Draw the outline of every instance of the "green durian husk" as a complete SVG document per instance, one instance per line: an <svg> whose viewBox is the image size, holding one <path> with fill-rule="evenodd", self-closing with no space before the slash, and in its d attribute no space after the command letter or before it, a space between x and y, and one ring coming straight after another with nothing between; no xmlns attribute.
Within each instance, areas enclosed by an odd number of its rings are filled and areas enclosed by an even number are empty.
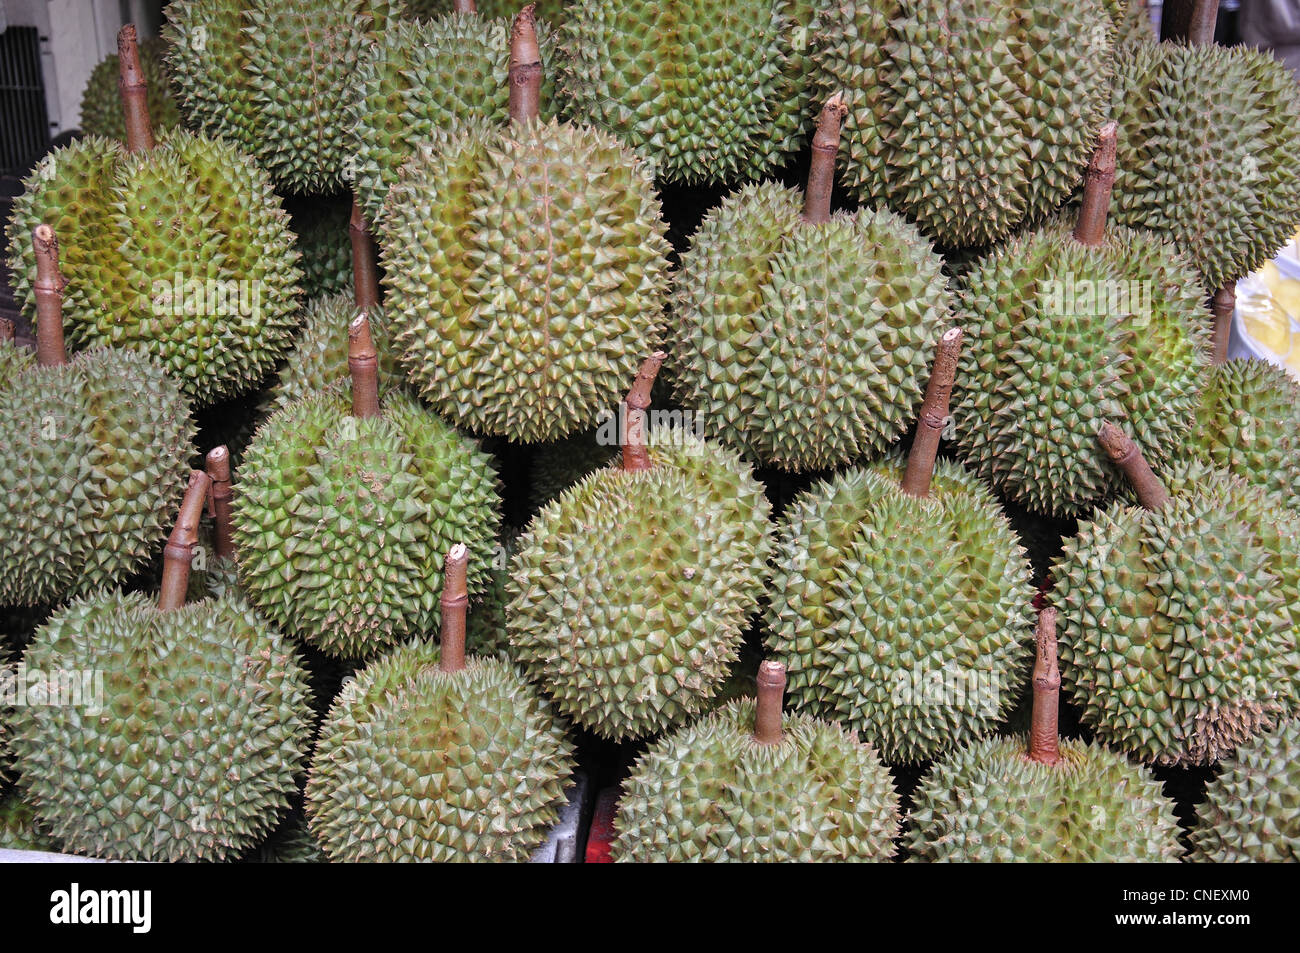
<svg viewBox="0 0 1300 953"><path fill-rule="evenodd" d="M936 763L913 795L913 808L908 817L910 860L919 862L1122 863L1176 862L1182 854L1172 802L1163 796L1160 782L1121 756L1096 744L1070 739L1059 741L1061 762L1053 767L1028 759L1025 736L990 738L964 746Z"/></svg>
<svg viewBox="0 0 1300 953"><path fill-rule="evenodd" d="M661 340L668 285L667 245L657 197L645 165L607 134L582 127L546 121L497 129L482 123L468 125L440 145L422 148L390 191L380 229L386 312L400 359L412 384L439 415L470 431L525 442L551 441L595 425L603 412L614 412L643 359Z"/></svg>
<svg viewBox="0 0 1300 953"><path fill-rule="evenodd" d="M1188 860L1201 863L1294 862L1300 859L1300 721L1292 719L1237 749L1207 788L1205 802L1197 807L1198 822L1191 834L1193 848Z"/></svg>
<svg viewBox="0 0 1300 953"><path fill-rule="evenodd" d="M794 500L779 522L765 618L769 656L787 666L789 706L855 730L890 763L917 763L990 733L1013 706L1031 660L1033 590L1028 559L991 492L957 464L941 460L936 466L928 498L911 497L900 488L904 461L889 459L870 468L854 468L813 486Z"/></svg>
<svg viewBox="0 0 1300 953"><path fill-rule="evenodd" d="M612 850L616 861L652 863L691 862L714 863L741 862L799 863L888 861L899 829L899 799L889 772L870 745L860 743L854 733L799 712L784 714L781 742L764 746L753 739L755 702L741 699L657 741L639 758L624 785L615 824L619 834Z"/></svg>
<svg viewBox="0 0 1300 953"><path fill-rule="evenodd" d="M1145 762L1183 766L1213 763L1294 712L1300 699L1300 657L1295 650L1298 625L1293 608L1300 604L1300 517L1279 505L1276 497L1229 474L1192 463L1161 474L1171 499L1155 512L1117 502L1081 525L1052 572L1056 584L1050 598L1060 611L1059 645L1063 685L1098 741Z"/></svg>
<svg viewBox="0 0 1300 953"><path fill-rule="evenodd" d="M161 613L146 595L107 593L71 601L41 629L23 659L30 671L94 674L89 693L73 704L26 706L15 711L12 745L20 770L20 791L40 822L70 852L106 859L159 862L227 860L264 840L288 805L306 759L312 724L306 679L292 646L238 599L208 600Z"/></svg>
<svg viewBox="0 0 1300 953"><path fill-rule="evenodd" d="M572 748L549 706L506 660L469 655L463 670L453 673L440 672L438 646L414 641L369 664L343 688L322 725L306 788L306 810L312 834L332 861L407 862L522 861L543 842L565 801L564 788L573 771Z"/></svg>
<svg viewBox="0 0 1300 953"><path fill-rule="evenodd" d="M91 136L46 155L27 179L6 230L15 295L22 308L33 313L36 262L30 234L39 223L51 225L60 243L60 267L64 278L63 325L69 353L99 345L145 352L174 378L197 409L244 393L256 386L288 350L295 325L300 277L292 233L265 174L251 160L228 145L177 129L161 136L154 149L129 155L119 143Z"/></svg>
<svg viewBox="0 0 1300 953"><path fill-rule="evenodd" d="M756 611L767 573L769 503L749 467L731 450L701 441L688 432L660 429L650 433L651 470L627 473L618 464L597 471L541 509L520 540L511 567L506 622L515 659L552 698L560 714L605 739L643 737L677 725L706 709L736 661L748 618Z"/></svg>
<svg viewBox="0 0 1300 953"><path fill-rule="evenodd" d="M378 418L353 418L346 390L337 387L276 412L263 424L247 449L233 506L234 535L240 580L252 604L274 624L335 658L362 659L417 635L439 631L443 560L453 544L464 543L470 549L469 590L472 601L484 591L500 519L497 477L485 452L400 391L388 391Z"/></svg>
<svg viewBox="0 0 1300 953"><path fill-rule="evenodd" d="M135 352L97 348L75 354L66 365L37 366L29 351L0 342L0 443L7 455L0 473L0 551L5 554L4 572L0 576L0 605L37 606L60 601L123 581L148 563L167 535L169 514L174 513L187 479L195 429L180 389L151 361Z"/></svg>

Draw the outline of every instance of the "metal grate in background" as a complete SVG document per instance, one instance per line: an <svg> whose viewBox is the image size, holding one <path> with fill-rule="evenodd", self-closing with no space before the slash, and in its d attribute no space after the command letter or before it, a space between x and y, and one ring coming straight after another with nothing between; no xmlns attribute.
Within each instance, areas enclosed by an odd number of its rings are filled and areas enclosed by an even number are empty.
<svg viewBox="0 0 1300 953"><path fill-rule="evenodd" d="M0 34L0 174L20 175L45 152L49 142L49 126L41 64L41 48L38 28L29 26L11 26Z"/></svg>

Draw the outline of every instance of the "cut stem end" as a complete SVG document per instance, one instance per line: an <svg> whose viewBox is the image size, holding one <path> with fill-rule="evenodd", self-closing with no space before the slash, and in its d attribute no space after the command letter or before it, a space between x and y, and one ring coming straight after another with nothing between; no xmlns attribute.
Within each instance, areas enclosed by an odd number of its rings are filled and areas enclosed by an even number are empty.
<svg viewBox="0 0 1300 953"><path fill-rule="evenodd" d="M1056 610L1050 606L1040 612L1036 633L1036 655L1033 673L1033 703L1028 755L1030 759L1050 766L1060 763L1058 720L1059 716L1059 697L1061 681L1057 659Z"/></svg>
<svg viewBox="0 0 1300 953"><path fill-rule="evenodd" d="M66 283L60 271L58 243L53 229L47 224L42 223L33 230L33 244L36 258L37 274L33 286L37 315L37 362L45 366L67 364L62 319L63 292Z"/></svg>
<svg viewBox="0 0 1300 953"><path fill-rule="evenodd" d="M467 579L468 549L463 543L453 545L446 558L444 568L443 591L441 596L442 624L439 669L444 672L456 672L465 669L466 620L468 603Z"/></svg>
<svg viewBox="0 0 1300 953"><path fill-rule="evenodd" d="M1158 510L1169 500L1168 491L1149 466L1136 442L1120 428L1106 421L1099 429L1098 438L1110 459L1122 472L1134 490L1141 505L1148 510Z"/></svg>
<svg viewBox="0 0 1300 953"><path fill-rule="evenodd" d="M1076 241L1086 246L1098 246L1104 241L1106 224L1116 172L1118 124L1110 120L1101 127L1097 145L1086 169L1084 191L1078 219L1073 234Z"/></svg>
<svg viewBox="0 0 1300 953"><path fill-rule="evenodd" d="M134 24L126 24L119 29L118 38L119 72L119 90L123 104L127 151L133 153L150 150L154 147L155 141L147 103L147 82L140 63L136 28Z"/></svg>
<svg viewBox="0 0 1300 953"><path fill-rule="evenodd" d="M925 394L901 486L904 493L917 497L928 497L941 438L950 414L950 403L963 337L962 328L955 327L947 330L939 339L932 371Z"/></svg>
<svg viewBox="0 0 1300 953"><path fill-rule="evenodd" d="M509 94L508 108L510 121L519 123L537 120L540 115L540 99L543 71L536 29L535 4L529 4L523 8L513 21L511 32L511 44L508 76Z"/></svg>
<svg viewBox="0 0 1300 953"><path fill-rule="evenodd" d="M757 677L757 705L753 737L758 744L771 745L780 743L783 737L782 720L783 701L787 678L785 666L781 662L765 661L760 665Z"/></svg>
<svg viewBox="0 0 1300 953"><path fill-rule="evenodd" d="M623 451L622 468L629 473L651 469L652 464L650 460L647 442L647 411L651 402L651 391L658 372L667 355L661 351L657 351L647 358L640 367L633 384L624 402L622 443Z"/></svg>
<svg viewBox="0 0 1300 953"><path fill-rule="evenodd" d="M164 548L164 565L158 603L159 611L169 611L184 606L189 580L194 548L197 544L201 517L209 491L210 479L206 473L192 469L177 521Z"/></svg>
<svg viewBox="0 0 1300 953"><path fill-rule="evenodd" d="M819 116L811 147L811 160L805 195L805 203L802 216L805 222L816 224L829 221L834 180L835 161L841 132L841 125L848 111L841 93L837 92L826 102Z"/></svg>
<svg viewBox="0 0 1300 953"><path fill-rule="evenodd" d="M1213 333L1213 351L1211 359L1213 364L1220 365L1227 363L1231 333L1231 328L1236 305L1235 283L1227 283L1215 293L1210 304L1214 320Z"/></svg>
<svg viewBox="0 0 1300 953"><path fill-rule="evenodd" d="M210 483L209 503L215 526L214 550L217 557L223 559L232 559L235 552L231 519L232 478L228 448L224 445L213 448L206 456L205 467Z"/></svg>

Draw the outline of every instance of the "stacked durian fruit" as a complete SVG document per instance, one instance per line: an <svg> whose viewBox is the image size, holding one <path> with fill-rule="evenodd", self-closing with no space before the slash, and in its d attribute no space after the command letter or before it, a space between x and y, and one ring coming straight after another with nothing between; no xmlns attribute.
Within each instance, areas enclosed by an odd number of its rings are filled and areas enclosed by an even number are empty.
<svg viewBox="0 0 1300 953"><path fill-rule="evenodd" d="M1129 861L1295 859L1300 844L1295 753L1300 702L1300 516L1292 509L1300 390L1281 370L1256 362L1223 363L1230 285L1300 227L1297 91L1282 67L1253 50L1155 41L1140 3L745 0L578 0L533 6L389 0L173 0L161 39L140 45L130 26L85 95L86 137L40 161L5 231L19 299L36 319L37 353L0 340L0 536L4 671L47 675L0 706L0 846L134 860L416 861L527 860L556 822L577 772L620 787L613 857L628 861Z"/></svg>

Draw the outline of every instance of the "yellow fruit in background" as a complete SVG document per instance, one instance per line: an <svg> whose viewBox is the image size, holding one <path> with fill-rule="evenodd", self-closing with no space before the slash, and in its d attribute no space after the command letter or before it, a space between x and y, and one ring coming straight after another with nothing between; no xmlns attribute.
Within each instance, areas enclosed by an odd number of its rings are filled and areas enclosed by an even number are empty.
<svg viewBox="0 0 1300 953"><path fill-rule="evenodd" d="M1286 312L1270 300L1261 303L1262 306L1242 307L1241 312L1242 322L1247 333L1257 344L1279 356L1289 355L1291 348L1291 338L1290 320Z"/></svg>
<svg viewBox="0 0 1300 953"><path fill-rule="evenodd" d="M1264 264L1255 275L1267 286L1271 294L1282 283L1283 279L1281 274L1274 262L1270 261Z"/></svg>
<svg viewBox="0 0 1300 953"><path fill-rule="evenodd" d="M1278 286L1272 290L1272 297L1279 306L1291 316L1300 317L1300 280L1287 278L1282 280Z"/></svg>

